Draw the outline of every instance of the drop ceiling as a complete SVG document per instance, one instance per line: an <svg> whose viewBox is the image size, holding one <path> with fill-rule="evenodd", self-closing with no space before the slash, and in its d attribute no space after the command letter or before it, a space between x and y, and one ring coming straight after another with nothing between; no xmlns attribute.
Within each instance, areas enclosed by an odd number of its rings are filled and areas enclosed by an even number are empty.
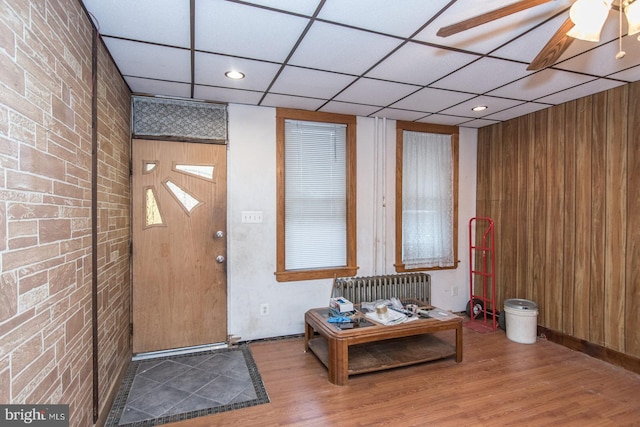
<svg viewBox="0 0 640 427"><path fill-rule="evenodd" d="M527 71L527 66L566 19L572 0L555 0L446 38L435 35L439 28L514 2L493 0L253 0L82 0L106 46L133 93L263 106L292 108L477 128L503 121L640 79L640 43L636 36L626 36L626 20L622 20L622 47L627 56L620 60L614 59L619 47L619 12L611 10L599 43L575 40L554 66L538 71ZM247 75L243 80L230 80L223 74L232 68ZM480 112L471 111L476 105L487 105L487 109Z"/></svg>

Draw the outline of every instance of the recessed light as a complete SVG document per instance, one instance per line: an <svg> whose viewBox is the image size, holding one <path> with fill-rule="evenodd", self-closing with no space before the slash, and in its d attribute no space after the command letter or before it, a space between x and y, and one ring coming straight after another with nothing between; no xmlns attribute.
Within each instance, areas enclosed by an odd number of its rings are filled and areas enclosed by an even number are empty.
<svg viewBox="0 0 640 427"><path fill-rule="evenodd" d="M230 70L225 73L225 76L230 79L236 80L243 79L245 76L245 74L239 71L234 70Z"/></svg>
<svg viewBox="0 0 640 427"><path fill-rule="evenodd" d="M472 108L472 111L477 112L483 111L487 109L489 107L485 105L479 105L481 106L476 106Z"/></svg>

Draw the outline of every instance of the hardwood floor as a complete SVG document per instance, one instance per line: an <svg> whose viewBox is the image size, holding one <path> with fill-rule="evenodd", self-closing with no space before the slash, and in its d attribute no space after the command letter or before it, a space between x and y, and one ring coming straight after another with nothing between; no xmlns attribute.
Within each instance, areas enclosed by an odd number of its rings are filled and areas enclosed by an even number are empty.
<svg viewBox="0 0 640 427"><path fill-rule="evenodd" d="M347 386L336 386L327 382L327 370L312 353L303 353L303 338L296 338L252 343L250 347L270 398L270 403L172 424L172 427L239 426L369 426L395 425L410 426L634 426L640 425L640 375L622 369L542 339L531 345L515 343L507 339L503 331L482 334L464 327L464 361L457 365L453 358L409 367L351 377ZM446 339L453 339L453 334L445 333Z"/></svg>

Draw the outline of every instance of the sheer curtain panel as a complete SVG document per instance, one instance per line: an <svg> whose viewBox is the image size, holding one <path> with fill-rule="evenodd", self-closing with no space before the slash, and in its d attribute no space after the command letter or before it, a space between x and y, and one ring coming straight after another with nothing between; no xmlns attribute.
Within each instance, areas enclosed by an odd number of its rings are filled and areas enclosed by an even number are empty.
<svg viewBox="0 0 640 427"><path fill-rule="evenodd" d="M452 146L451 135L408 131L403 131L402 217L402 261L407 269L443 267L455 266L453 241L454 229L453 219L454 201Z"/></svg>

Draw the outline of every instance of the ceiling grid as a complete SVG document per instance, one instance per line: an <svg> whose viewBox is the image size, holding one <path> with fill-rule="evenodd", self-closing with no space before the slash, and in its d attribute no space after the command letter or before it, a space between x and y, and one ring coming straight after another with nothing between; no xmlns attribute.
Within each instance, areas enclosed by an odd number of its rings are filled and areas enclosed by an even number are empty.
<svg viewBox="0 0 640 427"><path fill-rule="evenodd" d="M528 66L567 19L572 0L548 1L447 37L436 34L442 28L505 6L515 6L523 1L485 0L400 0L392 3L387 0L142 0L83 0L116 64L134 93L230 103L294 108L477 128L506 120L631 82L640 80L640 42L636 35L626 36L627 21L623 20L621 45L627 55L615 60L619 47L618 7L611 8L599 42L573 41L552 66L538 70L527 70ZM223 74L231 69L243 72L245 79L231 81ZM472 111L476 105L487 105L485 111Z"/></svg>

